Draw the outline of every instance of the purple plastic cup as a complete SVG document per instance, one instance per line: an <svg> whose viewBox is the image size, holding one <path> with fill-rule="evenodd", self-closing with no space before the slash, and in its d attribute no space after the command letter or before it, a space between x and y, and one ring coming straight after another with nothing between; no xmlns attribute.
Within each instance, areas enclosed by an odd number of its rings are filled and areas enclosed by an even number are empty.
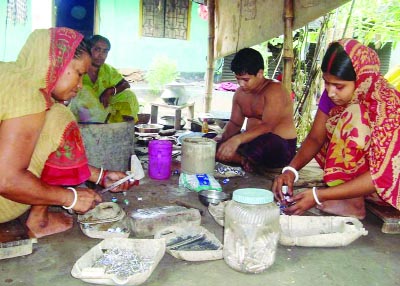
<svg viewBox="0 0 400 286"><path fill-rule="evenodd" d="M172 150L172 142L165 140L151 140L148 147L149 149L149 162L148 173L150 178L158 180L165 180L170 178L171 174Z"/></svg>

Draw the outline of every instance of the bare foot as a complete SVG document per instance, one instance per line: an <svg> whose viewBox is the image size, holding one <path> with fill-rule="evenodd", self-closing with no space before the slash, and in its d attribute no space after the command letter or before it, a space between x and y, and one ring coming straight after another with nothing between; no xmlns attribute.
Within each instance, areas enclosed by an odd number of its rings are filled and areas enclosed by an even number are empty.
<svg viewBox="0 0 400 286"><path fill-rule="evenodd" d="M30 231L30 236L38 238L46 236L57 233L63 232L73 227L73 218L63 212L54 212L52 213L48 211L48 206L32 206L29 216L27 220L26 225Z"/></svg>
<svg viewBox="0 0 400 286"><path fill-rule="evenodd" d="M358 219L364 219L366 215L365 204L364 199L362 196L361 198L357 198L341 200L332 200L323 202L322 206L317 206L318 209L327 213L343 216L347 216L354 217Z"/></svg>

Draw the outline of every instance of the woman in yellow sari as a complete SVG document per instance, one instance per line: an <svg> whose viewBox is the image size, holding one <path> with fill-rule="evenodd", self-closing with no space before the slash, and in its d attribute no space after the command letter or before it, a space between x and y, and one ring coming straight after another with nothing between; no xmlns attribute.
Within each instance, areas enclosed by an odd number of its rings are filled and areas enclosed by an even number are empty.
<svg viewBox="0 0 400 286"><path fill-rule="evenodd" d="M283 174L277 177L273 184L273 190L277 199L285 204L289 202L289 207L285 209L285 213L299 215L314 206L326 212L339 215L365 218L364 198L373 196L375 200L400 210L400 194L399 190L400 176L400 93L387 82L379 72L380 64L377 54L371 49L352 39L344 39L329 45L321 66L325 83L325 91L321 98L312 129L289 166L283 168ZM308 163L314 156L324 171L324 180L328 187L319 189L309 189L291 197L293 184L298 177L298 171ZM282 185L287 185L289 190L289 198L282 194Z"/></svg>
<svg viewBox="0 0 400 286"><path fill-rule="evenodd" d="M15 62L0 63L0 82L1 86L0 97L0 171L2 175L0 181L0 223L9 221L21 215L32 206L27 222L27 226L35 237L40 237L72 228L72 218L62 213L50 213L47 208L52 205L59 206L81 213L85 213L101 201L101 197L91 189L71 186L77 185L87 180L109 185L116 180L125 176L123 172L112 172L105 175L102 170L88 166L83 145L79 140L80 134L69 110L59 102L67 101L76 95L82 83L82 77L87 71L90 61L90 53L81 34L67 28L53 28L46 30L36 30L29 37ZM129 188L128 183L113 191Z"/></svg>

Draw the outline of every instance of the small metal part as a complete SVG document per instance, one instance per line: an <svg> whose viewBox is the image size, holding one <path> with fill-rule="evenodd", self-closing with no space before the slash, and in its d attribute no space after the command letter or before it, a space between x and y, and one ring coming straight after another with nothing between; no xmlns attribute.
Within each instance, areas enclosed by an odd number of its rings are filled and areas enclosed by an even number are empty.
<svg viewBox="0 0 400 286"><path fill-rule="evenodd" d="M152 259L140 256L136 254L133 250L128 249L110 248L112 249L103 250L104 254L98 259L94 263L93 267L101 267L105 268L105 274L113 274L120 278L125 279L135 274L144 272L148 270L154 262Z"/></svg>
<svg viewBox="0 0 400 286"><path fill-rule="evenodd" d="M198 241L206 239L204 234L199 234L194 236L189 236L181 240L176 241L178 242L173 242L169 244L167 244L167 248L171 250L176 250L181 247L192 243Z"/></svg>

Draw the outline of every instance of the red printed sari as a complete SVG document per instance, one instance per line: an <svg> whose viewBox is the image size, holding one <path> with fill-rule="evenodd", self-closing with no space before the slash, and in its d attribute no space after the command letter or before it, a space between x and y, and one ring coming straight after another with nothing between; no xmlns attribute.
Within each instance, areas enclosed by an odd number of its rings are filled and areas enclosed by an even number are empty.
<svg viewBox="0 0 400 286"><path fill-rule="evenodd" d="M319 163L324 170L324 180L329 186L337 185L350 180L369 170L378 195L383 200L400 210L399 176L400 172L400 139L399 135L400 127L400 93L390 86L379 72L380 63L377 54L371 49L352 39L344 39L339 42L351 59L357 77L356 79L354 96L347 106L335 106L330 110L327 125L327 141L316 158Z"/></svg>
<svg viewBox="0 0 400 286"><path fill-rule="evenodd" d="M53 107L46 113L46 118L44 126L37 144L34 151L29 168L30 171L42 179L41 180L51 185L60 185L65 186L74 185L78 185L86 181L90 176L90 172L83 142L79 128L74 116L68 108L61 104L55 103Z"/></svg>

